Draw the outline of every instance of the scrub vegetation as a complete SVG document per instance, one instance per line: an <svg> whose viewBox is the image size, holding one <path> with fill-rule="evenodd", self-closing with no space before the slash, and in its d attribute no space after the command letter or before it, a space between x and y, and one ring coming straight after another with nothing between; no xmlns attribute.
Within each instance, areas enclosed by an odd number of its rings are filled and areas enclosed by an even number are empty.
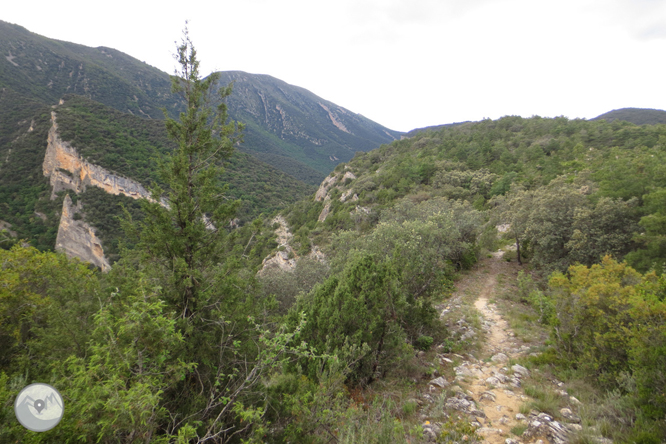
<svg viewBox="0 0 666 444"><path fill-rule="evenodd" d="M452 366L433 364L441 354L474 352L482 338L463 338L439 320L461 275L469 276L483 257L501 247L516 249L502 260L520 262L523 272L511 283L512 276L495 276L505 290L499 303L519 335L548 339L538 353L520 362L543 375L527 381L524 391L534 399L524 406L558 417L562 405L544 381L555 374L586 404L580 411L584 424L619 442L661 443L665 438L666 284L666 125L636 125L628 122L509 117L431 129L357 156L331 173L314 200L308 187L297 188L289 177L234 151L244 126L228 119L225 99L234 93L232 86L216 89L217 77L200 78L196 53L186 33L177 53L181 70L171 83L186 105L177 117L161 123L114 111L83 97L69 96L57 110L63 138L82 148L82 155L118 173L151 183L152 201L113 197L91 188L81 195L84 217L99 229L116 263L107 274L47 250L60 200L50 201L47 179L23 191L24 176L40 175L38 155L26 149L25 166L0 177L0 209L20 237L2 231L0 247L0 400L0 442L196 443L305 442L480 442L473 425L445 412L453 387L432 399L431 412L439 424L436 432L418 416L425 411L416 395L436 376L452 379ZM12 400L25 385L38 381L54 384L65 397L65 415L58 427L40 434L28 432L13 419ZM0 108L21 124L11 133L12 147L49 130L51 109L25 101L21 108ZM296 269L263 268L263 260L271 253L283 253ZM293 236L275 239L279 221L265 216L278 210ZM469 326L482 330L474 308L464 307ZM43 226L27 223L37 210L47 215ZM18 241L27 234L37 249ZM527 429L516 425L511 433L521 436ZM229 224L238 217L244 222L234 229Z"/></svg>

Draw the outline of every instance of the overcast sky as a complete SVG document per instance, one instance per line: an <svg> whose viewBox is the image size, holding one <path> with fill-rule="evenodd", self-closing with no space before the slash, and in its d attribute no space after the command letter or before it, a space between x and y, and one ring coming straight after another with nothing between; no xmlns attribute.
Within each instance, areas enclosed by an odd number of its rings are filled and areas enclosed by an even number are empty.
<svg viewBox="0 0 666 444"><path fill-rule="evenodd" d="M269 75L307 89L328 100L390 128L405 131L424 126L513 115L554 117L559 116L591 118L615 108L632 107L666 109L666 0L310 0L126 1L97 2L72 0L5 2L0 10L1 20L15 23L44 36L95 47L104 46L115 48L172 74L174 67L173 53L186 19L205 73L217 70L236 70Z"/></svg>

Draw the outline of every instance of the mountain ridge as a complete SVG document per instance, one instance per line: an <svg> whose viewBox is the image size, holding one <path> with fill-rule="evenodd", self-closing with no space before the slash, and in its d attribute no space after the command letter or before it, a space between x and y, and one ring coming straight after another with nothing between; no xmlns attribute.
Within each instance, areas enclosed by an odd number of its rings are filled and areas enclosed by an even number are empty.
<svg viewBox="0 0 666 444"><path fill-rule="evenodd" d="M309 184L316 185L340 162L350 160L356 151L367 151L398 138L401 134L326 100L303 88L292 85L265 74L251 74L241 71L218 72L221 78L220 87L236 79L236 89L228 101L230 119L247 123L245 142L240 149L261 158L265 156L264 161ZM162 109L167 109L171 117L176 117L182 107L181 97L171 93L170 75L115 49L104 47L93 48L83 45L51 39L31 32L22 26L0 21L0 86L48 105L56 104L65 94L78 94L123 112L151 119L164 119ZM268 104L262 117L246 107L261 102ZM252 97L241 97L246 91Z"/></svg>
<svg viewBox="0 0 666 444"><path fill-rule="evenodd" d="M658 109L642 108L623 108L610 111L589 120L606 120L609 122L616 120L623 120L637 125L650 124L666 124L666 111Z"/></svg>

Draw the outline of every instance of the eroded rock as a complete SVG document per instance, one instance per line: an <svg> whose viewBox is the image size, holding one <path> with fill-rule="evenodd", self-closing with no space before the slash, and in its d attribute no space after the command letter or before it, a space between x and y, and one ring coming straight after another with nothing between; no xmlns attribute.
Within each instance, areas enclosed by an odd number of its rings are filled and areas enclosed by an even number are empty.
<svg viewBox="0 0 666 444"><path fill-rule="evenodd" d="M511 367L511 368L514 373L520 377L528 377L530 373L529 370L522 366L517 364L516 364Z"/></svg>
<svg viewBox="0 0 666 444"><path fill-rule="evenodd" d="M569 422L577 424L581 422L581 420L571 409L567 408L564 408L560 409L560 414L561 414L563 418L567 419Z"/></svg>
<svg viewBox="0 0 666 444"><path fill-rule="evenodd" d="M55 198L57 192L68 189L72 190L78 194L85 190L86 186L96 186L111 194L117 195L121 194L136 199L151 199L151 194L139 183L133 180L113 173L97 165L92 164L81 158L77 150L68 143L63 141L59 136L55 112L51 112L52 125L48 133L47 146L45 156L42 167L44 176L49 177L52 188L51 200Z"/></svg>
<svg viewBox="0 0 666 444"><path fill-rule="evenodd" d="M65 253L69 257L75 257L87 262L91 263L106 272L110 269L110 265L105 257L101 241L96 235L94 228L82 220L75 220L73 216L81 210L80 201L78 205L74 206L70 197L66 194L63 204L60 222L56 240L55 250Z"/></svg>

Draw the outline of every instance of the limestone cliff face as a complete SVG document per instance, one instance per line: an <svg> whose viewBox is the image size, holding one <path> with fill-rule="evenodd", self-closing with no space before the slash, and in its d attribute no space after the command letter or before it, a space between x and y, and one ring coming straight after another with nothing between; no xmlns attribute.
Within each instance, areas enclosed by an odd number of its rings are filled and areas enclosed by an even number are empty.
<svg viewBox="0 0 666 444"><path fill-rule="evenodd" d="M74 220L74 214L81 210L81 202L74 206L68 194L64 199L60 223L56 240L56 250L63 252L69 257L75 257L87 262L91 263L105 271L110 270L110 265L104 256L104 252L101 242L97 237L94 228L81 220Z"/></svg>
<svg viewBox="0 0 666 444"><path fill-rule="evenodd" d="M61 139L58 130L55 111L51 113L52 125L48 133L48 140L46 152L43 164L43 172L45 176L50 178L52 189L51 199L55 198L57 192L64 190L72 190L78 194L84 191L87 186L96 186L111 194L117 195L122 194L136 199L143 198L150 198L150 193L139 183L130 179L116 175L99 166L90 163L82 158L74 147ZM68 257L75 257L98 266L104 271L110 270L110 265L104 255L104 251L100 239L96 236L94 228L81 220L75 220L73 216L81 210L80 201L77 206L73 206L70 196L65 197L56 242L56 250L64 252Z"/></svg>
<svg viewBox="0 0 666 444"><path fill-rule="evenodd" d="M49 177L52 188L51 198L54 199L57 192L68 189L79 193L85 190L86 186L96 186L111 194L117 195L122 194L136 199L143 198L150 198L150 194L140 183L124 177L116 175L99 166L92 164L81 158L77 150L68 143L61 140L58 131L55 112L52 112L52 125L48 135L48 141L45 158L43 164L43 172L45 176Z"/></svg>

